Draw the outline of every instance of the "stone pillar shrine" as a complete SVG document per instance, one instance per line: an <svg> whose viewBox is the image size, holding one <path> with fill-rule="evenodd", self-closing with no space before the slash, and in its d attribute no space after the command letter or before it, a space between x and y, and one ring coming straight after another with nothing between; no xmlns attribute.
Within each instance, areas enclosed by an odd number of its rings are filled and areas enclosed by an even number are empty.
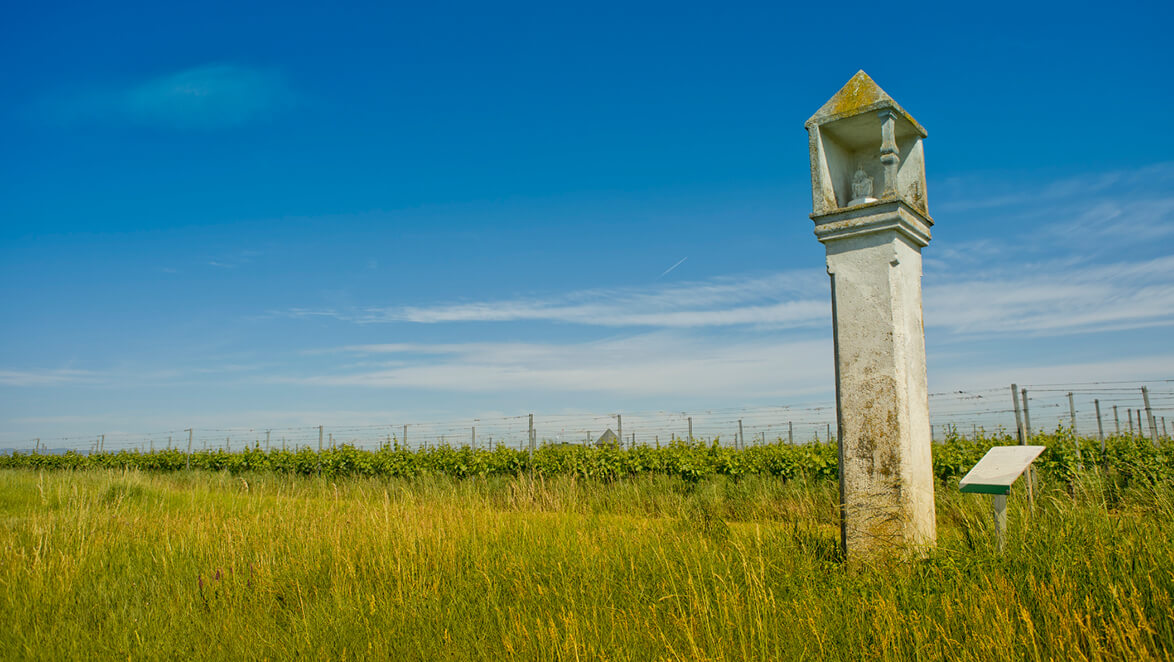
<svg viewBox="0 0 1174 662"><path fill-rule="evenodd" d="M921 249L929 243L932 221L927 208L923 144L927 131L861 70L805 123L809 136L815 235L824 244L831 287L839 438L842 546L849 559L871 559L904 555L935 543L936 530L921 286Z"/></svg>

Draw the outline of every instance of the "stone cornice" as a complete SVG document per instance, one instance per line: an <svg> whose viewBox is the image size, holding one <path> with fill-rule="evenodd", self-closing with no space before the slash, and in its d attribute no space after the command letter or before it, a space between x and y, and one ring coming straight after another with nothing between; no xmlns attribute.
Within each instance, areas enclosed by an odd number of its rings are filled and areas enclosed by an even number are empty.
<svg viewBox="0 0 1174 662"><path fill-rule="evenodd" d="M824 243L857 236L889 230L896 230L919 246L926 246L931 239L930 229L933 224L932 218L899 199L888 199L858 205L826 214L810 216L815 224L814 232L818 239Z"/></svg>

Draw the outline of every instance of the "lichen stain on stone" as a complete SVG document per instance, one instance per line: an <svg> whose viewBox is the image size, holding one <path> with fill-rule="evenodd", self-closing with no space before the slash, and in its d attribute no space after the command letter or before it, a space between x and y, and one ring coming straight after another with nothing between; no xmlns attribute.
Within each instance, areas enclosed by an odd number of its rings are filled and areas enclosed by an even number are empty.
<svg viewBox="0 0 1174 662"><path fill-rule="evenodd" d="M926 205L922 191L919 182L913 182L911 188L912 199L915 206L924 211L926 210Z"/></svg>
<svg viewBox="0 0 1174 662"><path fill-rule="evenodd" d="M869 462L869 473L889 478L900 473L899 433L899 421L893 404L897 401L897 384L895 378L884 376L874 376L861 385L861 390L868 394L861 404L857 435L859 443L855 444L855 458Z"/></svg>
<svg viewBox="0 0 1174 662"><path fill-rule="evenodd" d="M860 403L854 436L858 443L852 445L852 458L856 466L855 481L862 489L862 493L851 506L856 515L855 523L848 535L858 547L876 548L889 546L902 540L907 527L908 513L904 504L901 471L899 416L896 409L897 381L889 376L870 374L859 386Z"/></svg>
<svg viewBox="0 0 1174 662"><path fill-rule="evenodd" d="M855 76L836 94L830 109L832 115L839 116L853 113L881 100L880 89L862 72Z"/></svg>

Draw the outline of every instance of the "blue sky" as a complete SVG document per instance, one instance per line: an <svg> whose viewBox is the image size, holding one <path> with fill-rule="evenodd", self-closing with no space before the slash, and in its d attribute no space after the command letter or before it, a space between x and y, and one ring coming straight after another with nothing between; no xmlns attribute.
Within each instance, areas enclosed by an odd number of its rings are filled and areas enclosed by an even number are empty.
<svg viewBox="0 0 1174 662"><path fill-rule="evenodd" d="M30 4L9 8L0 29L0 120L0 441L202 427L375 424L540 412L612 412L752 407L829 400L833 385L828 294L822 247L812 234L804 120L861 68L928 128L927 167L934 240L925 251L925 315L931 391L991 388L1010 383L1174 378L1174 150L1168 4L964 5L609 4L405 3L335 7L203 2L198 4Z"/></svg>

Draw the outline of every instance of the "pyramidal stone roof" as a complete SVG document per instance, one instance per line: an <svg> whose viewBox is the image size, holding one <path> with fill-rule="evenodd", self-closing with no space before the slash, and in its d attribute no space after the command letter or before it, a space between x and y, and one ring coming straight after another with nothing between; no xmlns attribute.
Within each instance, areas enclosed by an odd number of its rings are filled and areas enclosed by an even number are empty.
<svg viewBox="0 0 1174 662"><path fill-rule="evenodd" d="M906 120L925 138L926 130L861 69L804 124L809 129L814 126L822 125L836 120L884 109L891 109Z"/></svg>

